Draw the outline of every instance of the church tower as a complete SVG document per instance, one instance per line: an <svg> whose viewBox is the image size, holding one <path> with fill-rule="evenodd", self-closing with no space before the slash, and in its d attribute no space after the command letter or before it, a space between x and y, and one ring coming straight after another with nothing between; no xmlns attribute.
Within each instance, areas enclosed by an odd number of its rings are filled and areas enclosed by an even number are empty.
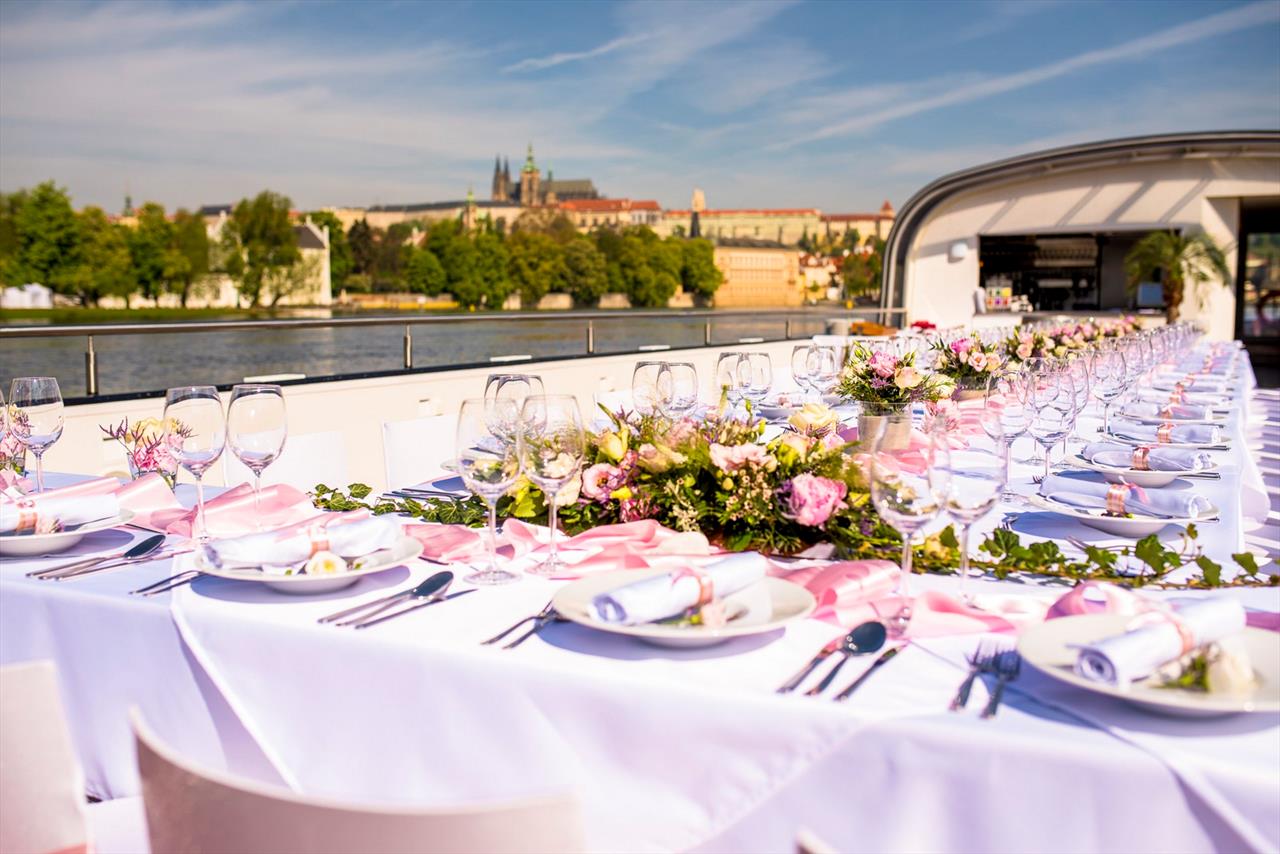
<svg viewBox="0 0 1280 854"><path fill-rule="evenodd" d="M492 181L491 196L491 201L506 201L506 187L504 186L501 168L501 158L495 155L495 163Z"/></svg>
<svg viewBox="0 0 1280 854"><path fill-rule="evenodd" d="M535 162L531 143L528 143L526 161L521 171L520 184L520 205L526 207L540 205L540 174Z"/></svg>
<svg viewBox="0 0 1280 854"><path fill-rule="evenodd" d="M509 202L513 199L513 192L509 159L510 158L504 157L503 162L503 171L502 178L503 196L502 201Z"/></svg>

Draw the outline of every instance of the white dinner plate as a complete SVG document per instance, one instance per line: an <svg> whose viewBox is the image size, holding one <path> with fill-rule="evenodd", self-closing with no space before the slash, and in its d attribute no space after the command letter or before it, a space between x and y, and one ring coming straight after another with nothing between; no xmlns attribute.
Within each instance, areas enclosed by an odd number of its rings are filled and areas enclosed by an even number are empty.
<svg viewBox="0 0 1280 854"><path fill-rule="evenodd" d="M1158 532L1168 525L1184 526L1217 518L1220 512L1213 506L1207 514L1197 517L1159 518L1136 513L1131 517L1108 516L1101 508L1083 508L1065 504L1038 494L1027 496L1032 504L1049 511L1072 518L1087 526L1121 537L1138 539Z"/></svg>
<svg viewBox="0 0 1280 854"><path fill-rule="evenodd" d="M1259 628L1245 627L1242 637L1257 683L1253 692L1247 695L1199 692L1185 689L1159 687L1161 679L1153 677L1132 684L1128 690L1083 678L1073 671L1078 652L1072 645L1084 645L1124 632L1133 616L1113 614L1095 614L1059 618L1046 621L1023 632L1018 641L1018 650L1026 663L1050 677L1090 692L1114 697L1146 710L1172 716L1193 717L1209 717L1239 713L1280 713L1280 644L1276 644L1276 633Z"/></svg>
<svg viewBox="0 0 1280 854"><path fill-rule="evenodd" d="M57 553L68 550L76 545L89 534L125 525L133 519L135 514L128 510L121 510L117 516L85 524L71 531L41 534L0 535L0 555L18 557Z"/></svg>
<svg viewBox="0 0 1280 854"><path fill-rule="evenodd" d="M809 616L816 608L816 601L809 591L794 583L771 577L724 598L727 605L746 607L747 612L719 628L649 624L629 626L607 623L596 618L590 604L595 596L625 584L649 577L666 574L667 570L651 569L647 570L617 570L589 576L566 585L553 598L553 607L565 619L597 630L633 637L655 645L671 647L704 647L722 643L730 639L768 633Z"/></svg>
<svg viewBox="0 0 1280 854"><path fill-rule="evenodd" d="M1069 461L1076 466L1098 472L1109 483L1131 483L1144 488L1156 488L1165 486L1184 475L1192 475L1216 470L1217 466L1213 465L1207 468L1191 472L1144 470L1125 467L1109 466L1091 461L1078 454Z"/></svg>
<svg viewBox="0 0 1280 854"><path fill-rule="evenodd" d="M1181 443L1177 442L1157 443L1162 447L1177 449L1212 450L1231 451L1230 443L1224 439L1218 443ZM1113 433L1102 434L1108 439L1135 446L1152 446L1150 441L1136 439Z"/></svg>
<svg viewBox="0 0 1280 854"><path fill-rule="evenodd" d="M344 588L355 583L360 577L400 566L419 557L423 550L422 544L412 537L402 536L393 547L371 554L367 564L358 569L340 573L321 575L281 575L269 574L257 569L238 569L214 567L207 562L202 551L198 550L194 556L194 567L203 574L226 579L264 584L272 589L285 593L302 595L323 593Z"/></svg>

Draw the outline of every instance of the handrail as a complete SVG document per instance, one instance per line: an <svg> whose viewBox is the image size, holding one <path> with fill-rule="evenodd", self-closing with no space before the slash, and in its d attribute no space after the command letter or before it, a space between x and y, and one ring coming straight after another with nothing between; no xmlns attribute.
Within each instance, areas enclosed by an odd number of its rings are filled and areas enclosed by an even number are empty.
<svg viewBox="0 0 1280 854"><path fill-rule="evenodd" d="M411 327L417 325L493 322L512 322L524 320L585 322L585 355L596 355L595 321L649 319L702 320L704 325L703 346L713 346L712 321L752 317L784 322L786 341L792 338L792 321L798 318L836 320L876 317L883 323L891 316L905 314L905 309L869 307L855 309L835 308L732 310L688 309L666 310L642 310L485 313L413 316L391 316L174 322L68 325L58 326L0 326L0 341L47 337L85 337L85 386L87 398L99 396L98 359L94 344L94 336L200 333L240 330L307 329L345 327L404 326L402 364L405 372L414 371Z"/></svg>
<svg viewBox="0 0 1280 854"><path fill-rule="evenodd" d="M851 309L797 309L723 310L697 309L648 310L624 309L613 311L556 311L452 314L419 316L396 316L270 319L210 321L64 325L58 326L20 325L0 326L0 341L17 338L48 337L71 337L95 335L137 335L265 329L296 329L353 326L381 326L492 322L512 322L522 320L558 321L587 321L613 319L721 319L768 316L772 319L821 316L844 317L895 315L905 313L903 308L868 307Z"/></svg>

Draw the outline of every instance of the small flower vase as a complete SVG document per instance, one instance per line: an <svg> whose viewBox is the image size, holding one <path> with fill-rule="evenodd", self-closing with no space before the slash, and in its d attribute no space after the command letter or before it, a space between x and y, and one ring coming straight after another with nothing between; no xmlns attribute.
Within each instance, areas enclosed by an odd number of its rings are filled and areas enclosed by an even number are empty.
<svg viewBox="0 0 1280 854"><path fill-rule="evenodd" d="M912 427L911 419L906 416L909 411L909 407L875 407L864 404L858 416L859 441L864 443L864 449L869 451L871 442L879 435L881 448L885 450L902 450L909 447Z"/></svg>
<svg viewBox="0 0 1280 854"><path fill-rule="evenodd" d="M964 380L958 382L955 389L951 395L951 399L958 402L982 398L985 394L985 386L978 386L976 380Z"/></svg>
<svg viewBox="0 0 1280 854"><path fill-rule="evenodd" d="M0 450L0 471L11 471L18 477L24 477L27 472L27 452L25 447L19 447L11 451Z"/></svg>
<svg viewBox="0 0 1280 854"><path fill-rule="evenodd" d="M157 467L145 468L141 468L130 453L126 457L129 467L132 480L137 480L146 475L153 472L159 474L171 490L175 489L176 481L176 471L172 472L168 472Z"/></svg>

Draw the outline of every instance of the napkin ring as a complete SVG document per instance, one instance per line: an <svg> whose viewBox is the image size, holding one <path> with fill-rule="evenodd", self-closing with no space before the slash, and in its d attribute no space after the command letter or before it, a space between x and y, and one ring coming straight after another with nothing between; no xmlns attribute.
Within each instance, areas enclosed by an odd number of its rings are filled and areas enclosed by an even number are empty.
<svg viewBox="0 0 1280 854"><path fill-rule="evenodd" d="M321 526L313 526L307 529L307 535L310 542L310 552L308 558L322 551L330 551L330 541L326 529Z"/></svg>
<svg viewBox="0 0 1280 854"><path fill-rule="evenodd" d="M1170 406L1185 402L1185 393L1179 389L1177 389L1170 394L1168 402Z"/></svg>
<svg viewBox="0 0 1280 854"><path fill-rule="evenodd" d="M1134 449L1132 459L1132 466L1133 470L1150 471L1149 460L1150 447L1145 446L1141 446Z"/></svg>
<svg viewBox="0 0 1280 854"><path fill-rule="evenodd" d="M674 573L672 577L672 587L682 579L688 577L693 578L699 584L699 590L697 602L693 607L700 607L709 603L714 600L714 583L708 575L695 570L686 568Z"/></svg>
<svg viewBox="0 0 1280 854"><path fill-rule="evenodd" d="M1161 423L1156 431L1157 442L1161 444L1169 444L1172 440L1172 435L1175 424L1168 422Z"/></svg>
<svg viewBox="0 0 1280 854"><path fill-rule="evenodd" d="M1108 487L1106 497L1106 512L1111 515L1120 516L1124 515L1126 512L1125 508L1126 498L1130 490L1128 485L1124 484L1113 484Z"/></svg>
<svg viewBox="0 0 1280 854"><path fill-rule="evenodd" d="M1181 649L1179 657L1186 655L1197 647L1195 635L1177 613L1169 610L1155 609L1139 615L1126 626L1126 631L1160 623L1166 623L1175 629L1179 637Z"/></svg>
<svg viewBox="0 0 1280 854"><path fill-rule="evenodd" d="M34 507L26 506L19 506L17 525L14 531L17 534L27 534L36 533L39 521L39 512Z"/></svg>

